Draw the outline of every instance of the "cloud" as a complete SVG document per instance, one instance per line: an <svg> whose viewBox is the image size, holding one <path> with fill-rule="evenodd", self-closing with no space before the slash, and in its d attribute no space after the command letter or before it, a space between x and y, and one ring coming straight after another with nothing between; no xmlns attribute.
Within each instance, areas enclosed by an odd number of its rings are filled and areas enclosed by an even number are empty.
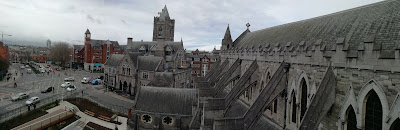
<svg viewBox="0 0 400 130"><path fill-rule="evenodd" d="M246 28L245 24L250 22L251 26L249 30L253 31L282 24L310 18L376 2L381 0L323 0L319 1L311 0L304 0L300 1L292 0L249 0L245 1L239 0L204 0L200 1L186 0L178 0L170 1L158 0L154 1L142 0L72 0L59 0L55 1L47 0L11 0L7 1L0 1L0 15L3 19L0 22L0 31L14 35L6 39L16 42L27 41L42 41L44 44L47 39L54 41L81 41L87 28L89 28L94 39L105 39L116 40L121 44L126 44L126 37L132 37L137 41L143 40L148 41L152 40L153 19L166 3L171 18L175 19L175 41L179 41L182 36L185 48L192 50L198 48L201 50L211 50L215 47L219 48L227 26L229 24L233 40L239 36Z"/></svg>

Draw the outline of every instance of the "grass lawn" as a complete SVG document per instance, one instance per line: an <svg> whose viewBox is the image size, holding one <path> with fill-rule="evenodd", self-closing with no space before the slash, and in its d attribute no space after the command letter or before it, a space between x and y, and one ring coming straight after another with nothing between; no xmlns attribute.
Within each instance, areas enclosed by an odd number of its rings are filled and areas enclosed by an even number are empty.
<svg viewBox="0 0 400 130"><path fill-rule="evenodd" d="M26 113L24 113L16 117L4 122L0 124L0 129L3 130L8 130L12 128L16 127L32 120L42 116L48 113L45 111L47 110L54 107L58 105L59 102L57 101L52 103L51 103L47 105L41 107L37 109L32 110Z"/></svg>

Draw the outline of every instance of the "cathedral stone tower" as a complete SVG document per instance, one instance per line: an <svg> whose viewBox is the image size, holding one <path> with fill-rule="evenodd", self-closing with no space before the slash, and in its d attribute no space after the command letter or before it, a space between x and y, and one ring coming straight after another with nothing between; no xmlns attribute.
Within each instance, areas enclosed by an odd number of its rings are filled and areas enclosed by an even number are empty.
<svg viewBox="0 0 400 130"><path fill-rule="evenodd" d="M231 36L230 30L229 28L229 24L228 26L225 33L223 40L222 38L222 43L221 50L225 50L229 49L233 47L233 42Z"/></svg>
<svg viewBox="0 0 400 130"><path fill-rule="evenodd" d="M166 5L163 10L162 8L162 12L159 12L160 16L158 17L154 17L153 37L153 41L163 40L166 41L174 41L174 33L175 21L174 19L170 19L170 17Z"/></svg>

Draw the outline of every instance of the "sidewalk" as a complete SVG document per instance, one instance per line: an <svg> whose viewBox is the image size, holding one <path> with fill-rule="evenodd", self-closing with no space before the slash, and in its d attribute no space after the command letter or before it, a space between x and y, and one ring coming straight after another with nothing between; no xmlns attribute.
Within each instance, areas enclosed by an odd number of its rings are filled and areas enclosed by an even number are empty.
<svg viewBox="0 0 400 130"><path fill-rule="evenodd" d="M0 80L0 87L12 87L13 84L18 81L21 80L22 76L21 78L21 74L20 70L18 70L13 67L15 66L10 65L9 70L8 68L8 73L11 73L12 75L9 81L8 81L5 79L4 78L1 82ZM18 74L19 75L15 76L15 73L16 69L18 72ZM13 78L15 77L15 82Z"/></svg>
<svg viewBox="0 0 400 130"><path fill-rule="evenodd" d="M105 92L103 93L114 98L124 101L129 102L133 104L135 103L135 101L124 97L113 92Z"/></svg>

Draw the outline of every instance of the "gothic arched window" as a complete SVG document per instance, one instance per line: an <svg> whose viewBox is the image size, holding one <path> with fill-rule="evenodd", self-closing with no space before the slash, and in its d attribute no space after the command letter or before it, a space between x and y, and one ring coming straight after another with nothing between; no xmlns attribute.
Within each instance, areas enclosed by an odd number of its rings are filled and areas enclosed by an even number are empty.
<svg viewBox="0 0 400 130"><path fill-rule="evenodd" d="M356 115L354 110L353 107L350 106L347 111L346 114L347 112L346 117L347 115L346 120L346 130L357 130L356 124L357 125Z"/></svg>
<svg viewBox="0 0 400 130"><path fill-rule="evenodd" d="M400 120L398 117L392 124L390 128L390 130L400 130Z"/></svg>
<svg viewBox="0 0 400 130"><path fill-rule="evenodd" d="M379 98L375 91L368 92L365 104L365 120L364 118L365 124L365 130L381 130L382 128L382 114L383 116L382 110L382 106Z"/></svg>
<svg viewBox="0 0 400 130"><path fill-rule="evenodd" d="M297 110L296 101L296 97L295 92L292 92L291 97L292 95L291 106L291 121L294 123L296 123L297 117Z"/></svg>
<svg viewBox="0 0 400 130"><path fill-rule="evenodd" d="M307 94L308 96L307 89L307 85L305 79L303 78L301 82L301 87L300 91L301 89L300 95L301 93L300 98L300 102L301 100L300 105L301 110L300 113L300 121L302 120L304 116L307 109Z"/></svg>
<svg viewBox="0 0 400 130"><path fill-rule="evenodd" d="M158 30L158 36L162 36L162 27L160 26Z"/></svg>

